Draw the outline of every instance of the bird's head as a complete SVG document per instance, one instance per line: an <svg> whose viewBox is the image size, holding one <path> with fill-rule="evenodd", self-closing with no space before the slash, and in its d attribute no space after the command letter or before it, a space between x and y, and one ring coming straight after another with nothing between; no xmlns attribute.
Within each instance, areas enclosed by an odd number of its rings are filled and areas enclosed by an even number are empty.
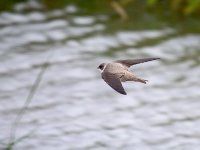
<svg viewBox="0 0 200 150"><path fill-rule="evenodd" d="M103 63L101 64L96 68L99 69L102 71L103 71L104 67L105 69L106 63Z"/></svg>

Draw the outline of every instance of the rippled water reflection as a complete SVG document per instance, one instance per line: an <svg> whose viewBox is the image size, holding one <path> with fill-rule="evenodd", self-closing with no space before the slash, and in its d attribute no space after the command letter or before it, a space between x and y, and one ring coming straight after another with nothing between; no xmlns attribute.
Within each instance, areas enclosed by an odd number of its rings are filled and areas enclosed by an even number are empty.
<svg viewBox="0 0 200 150"><path fill-rule="evenodd" d="M199 100L200 96L199 88L200 84L199 80L200 72L199 62L200 46L200 35L196 34L188 34L167 38L156 44L151 45L145 44L139 47L136 45L149 40L158 40L176 33L176 29L170 28L140 31L119 29L112 33L107 33L107 26L112 20L105 16L80 16L75 12L79 10L74 6L69 6L64 9L42 13L38 10L40 5L35 4L35 8L27 14L20 12L24 5L22 4L16 7L18 13L0 13L0 20L0 131L0 140L6 142L8 138L11 124L14 120L16 116L16 112L21 108L38 73L42 65L48 62L50 66L43 76L43 79L35 96L17 131L17 138L35 129L35 132L25 140L16 145L15 149L20 150L25 149L34 150L38 149L43 150L52 150L56 149L63 150L131 150L135 149L140 150L180 150L187 149L198 150L200 146L200 108L200 104ZM147 85L136 83L126 83L124 86L128 94L127 96L120 95L114 91L103 82L96 67L101 63L118 59L148 57L162 57L161 61L157 61L136 66L133 70L142 77L150 81Z"/></svg>

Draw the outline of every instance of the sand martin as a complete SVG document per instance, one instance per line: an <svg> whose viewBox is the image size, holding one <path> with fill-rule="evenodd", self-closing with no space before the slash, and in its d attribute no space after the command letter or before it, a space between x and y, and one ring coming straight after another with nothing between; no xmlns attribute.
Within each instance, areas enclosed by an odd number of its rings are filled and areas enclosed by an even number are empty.
<svg viewBox="0 0 200 150"><path fill-rule="evenodd" d="M101 75L105 82L112 88L116 91L122 94L126 95L126 93L121 83L121 82L132 81L140 82L146 84L147 80L140 78L135 75L128 70L132 65L134 65L150 61L160 59L158 58L145 58L141 59L135 59L119 60L109 63L103 63L98 66L98 70L99 68L101 71Z"/></svg>

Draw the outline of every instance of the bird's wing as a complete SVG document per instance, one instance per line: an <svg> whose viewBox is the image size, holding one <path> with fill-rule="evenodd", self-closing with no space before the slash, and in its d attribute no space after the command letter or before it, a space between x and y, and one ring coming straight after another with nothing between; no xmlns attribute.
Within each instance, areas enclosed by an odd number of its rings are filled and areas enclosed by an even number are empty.
<svg viewBox="0 0 200 150"><path fill-rule="evenodd" d="M126 94L126 93L121 83L120 78L122 75L123 74L113 74L105 72L106 73L102 73L102 77L106 83L116 91L120 93L121 94L127 95Z"/></svg>
<svg viewBox="0 0 200 150"><path fill-rule="evenodd" d="M134 59L120 60L115 61L115 62L120 63L128 67L133 66L131 65L136 65L137 64L146 62L156 60L161 58L144 58L142 59Z"/></svg>

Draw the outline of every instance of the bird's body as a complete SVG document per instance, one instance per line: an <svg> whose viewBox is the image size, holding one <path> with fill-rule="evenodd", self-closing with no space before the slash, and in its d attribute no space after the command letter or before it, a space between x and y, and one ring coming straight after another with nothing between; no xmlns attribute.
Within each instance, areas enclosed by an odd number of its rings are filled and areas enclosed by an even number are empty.
<svg viewBox="0 0 200 150"><path fill-rule="evenodd" d="M106 83L110 86L115 90L120 93L126 95L126 93L121 83L122 82L130 81L134 81L144 83L146 84L147 80L142 79L138 77L129 71L128 68L133 65L145 62L155 60L160 58L146 58L144 59L140 59L130 60L132 59L126 60L120 60L109 63L104 63L100 64L98 68L102 71L101 72L102 77Z"/></svg>

